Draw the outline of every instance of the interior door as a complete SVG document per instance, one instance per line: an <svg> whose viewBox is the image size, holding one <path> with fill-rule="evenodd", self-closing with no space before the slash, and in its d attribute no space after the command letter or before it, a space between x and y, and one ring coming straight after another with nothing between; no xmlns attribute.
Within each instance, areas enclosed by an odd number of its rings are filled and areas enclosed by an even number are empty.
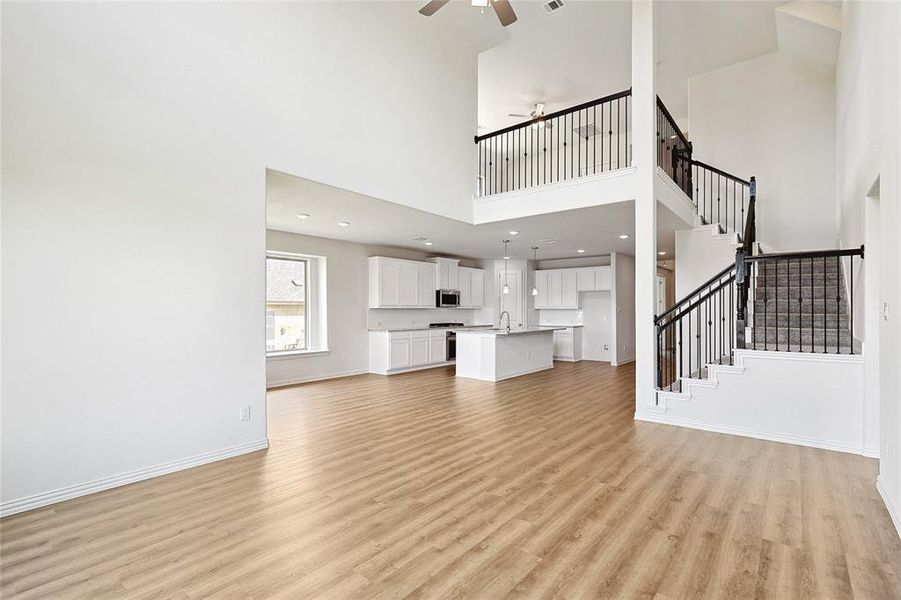
<svg viewBox="0 0 901 600"><path fill-rule="evenodd" d="M511 327L522 327L525 323L523 296L522 275L521 271L511 269L505 274L502 270L498 275L498 320L501 312L505 310L510 314L510 323ZM503 294L502 291L505 281L509 287L509 294ZM506 327L506 319L502 325Z"/></svg>

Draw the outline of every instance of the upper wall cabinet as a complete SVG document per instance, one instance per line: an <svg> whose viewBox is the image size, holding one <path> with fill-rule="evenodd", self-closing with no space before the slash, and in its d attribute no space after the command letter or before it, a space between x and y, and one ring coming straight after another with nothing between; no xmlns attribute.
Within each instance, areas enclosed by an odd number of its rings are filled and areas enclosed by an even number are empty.
<svg viewBox="0 0 901 600"><path fill-rule="evenodd" d="M611 289L610 280L611 275L609 266L593 267L566 269L540 270L535 271L535 284L538 290L538 294L535 298L535 309L579 309L578 293L588 291L602 291Z"/></svg>
<svg viewBox="0 0 901 600"><path fill-rule="evenodd" d="M434 308L437 271L437 266L432 263L380 257L369 257L369 308Z"/></svg>
<svg viewBox="0 0 901 600"><path fill-rule="evenodd" d="M457 278L458 288L460 292L460 308L480 308L484 307L484 271L480 269L464 267L457 267Z"/></svg>
<svg viewBox="0 0 901 600"><path fill-rule="evenodd" d="M459 260L441 257L431 259L437 266L437 287L434 289L451 290L456 290L460 289L459 276Z"/></svg>

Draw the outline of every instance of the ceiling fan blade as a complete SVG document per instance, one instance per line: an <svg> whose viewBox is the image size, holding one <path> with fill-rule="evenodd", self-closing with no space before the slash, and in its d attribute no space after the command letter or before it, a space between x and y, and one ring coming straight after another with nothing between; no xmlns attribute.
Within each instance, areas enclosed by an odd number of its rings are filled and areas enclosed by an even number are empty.
<svg viewBox="0 0 901 600"><path fill-rule="evenodd" d="M418 12L425 16L432 16L436 12L442 7L450 1L448 0L430 0L427 4L422 7Z"/></svg>
<svg viewBox="0 0 901 600"><path fill-rule="evenodd" d="M501 24L505 27L513 23L517 20L517 17L509 1L510 0L493 0L492 4Z"/></svg>

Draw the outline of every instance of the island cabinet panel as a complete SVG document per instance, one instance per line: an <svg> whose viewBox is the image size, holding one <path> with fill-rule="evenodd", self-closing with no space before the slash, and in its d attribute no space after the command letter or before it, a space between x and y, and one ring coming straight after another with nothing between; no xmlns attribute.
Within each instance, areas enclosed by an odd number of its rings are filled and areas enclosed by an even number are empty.
<svg viewBox="0 0 901 600"><path fill-rule="evenodd" d="M369 257L369 308L434 308L437 271L437 265L429 262L414 261L384 257Z"/></svg>

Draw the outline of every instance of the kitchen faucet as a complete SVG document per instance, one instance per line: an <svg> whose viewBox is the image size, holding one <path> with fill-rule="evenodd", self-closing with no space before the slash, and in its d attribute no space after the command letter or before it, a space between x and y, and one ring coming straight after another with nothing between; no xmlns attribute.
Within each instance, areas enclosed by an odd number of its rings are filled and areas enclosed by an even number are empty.
<svg viewBox="0 0 901 600"><path fill-rule="evenodd" d="M510 315L508 311L504 310L500 315L499 320L502 324L503 320L505 314L507 318L506 333L510 333L511 329L510 324Z"/></svg>

